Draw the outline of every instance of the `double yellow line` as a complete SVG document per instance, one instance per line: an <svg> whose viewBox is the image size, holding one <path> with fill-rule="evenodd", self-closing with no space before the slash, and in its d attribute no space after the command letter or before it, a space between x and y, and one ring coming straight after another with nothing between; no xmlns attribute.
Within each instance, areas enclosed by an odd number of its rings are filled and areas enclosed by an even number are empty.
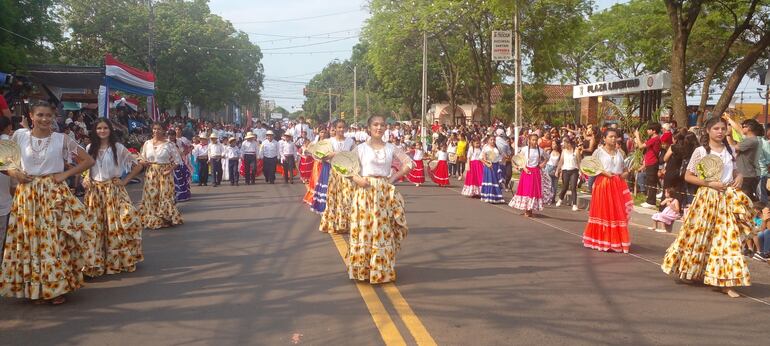
<svg viewBox="0 0 770 346"><path fill-rule="evenodd" d="M406 345L406 341L399 330L374 289L372 285L356 281L356 286L364 301L368 310L386 345ZM418 345L436 345L436 343L420 320L416 315L395 285L391 283L382 285L383 290L393 305L401 320L408 330ZM332 239L340 255L344 262L348 247L347 244L342 236L338 234L331 234Z"/></svg>

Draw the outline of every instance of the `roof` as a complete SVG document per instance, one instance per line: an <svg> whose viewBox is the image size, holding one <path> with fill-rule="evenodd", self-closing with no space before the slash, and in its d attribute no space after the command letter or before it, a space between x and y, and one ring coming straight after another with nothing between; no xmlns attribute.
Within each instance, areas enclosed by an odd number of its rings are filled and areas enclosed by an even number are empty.
<svg viewBox="0 0 770 346"><path fill-rule="evenodd" d="M104 78L104 67L80 66L54 65L28 65L24 75L34 82L50 86L64 88L94 89L98 89L100 84L103 84Z"/></svg>

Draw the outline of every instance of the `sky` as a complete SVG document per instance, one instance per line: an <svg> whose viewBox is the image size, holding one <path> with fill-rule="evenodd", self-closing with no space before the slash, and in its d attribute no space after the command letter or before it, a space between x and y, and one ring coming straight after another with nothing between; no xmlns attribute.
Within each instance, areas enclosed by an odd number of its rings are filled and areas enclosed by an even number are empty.
<svg viewBox="0 0 770 346"><path fill-rule="evenodd" d="M284 0L280 1L226 0L210 0L210 7L213 12L232 22L237 29L248 33L252 41L260 46L264 56L262 62L264 67L265 79L262 95L265 100L275 100L276 104L292 112L300 109L304 100L302 92L304 84L334 59L344 60L350 57L353 46L357 43L360 30L369 16L365 0ZM763 102L755 89L761 86L755 81L744 79L736 94L744 93L744 102ZM596 10L603 10L617 3L623 3L628 0L596 0Z"/></svg>

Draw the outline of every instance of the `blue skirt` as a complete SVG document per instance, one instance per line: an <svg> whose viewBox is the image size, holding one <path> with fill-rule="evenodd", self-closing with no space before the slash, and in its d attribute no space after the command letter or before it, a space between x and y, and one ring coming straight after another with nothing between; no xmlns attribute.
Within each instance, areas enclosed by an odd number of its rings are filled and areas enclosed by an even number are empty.
<svg viewBox="0 0 770 346"><path fill-rule="evenodd" d="M325 161L322 165L321 171L320 173L314 189L313 203L311 205L311 209L316 212L321 214L326 210L327 197L328 185L331 169L331 165Z"/></svg>
<svg viewBox="0 0 770 346"><path fill-rule="evenodd" d="M500 167L499 163L492 163L492 167L483 166L483 177L480 197L483 202L496 204L499 203L505 203L505 200L503 196L503 191L501 187L504 181L503 178L503 173Z"/></svg>
<svg viewBox="0 0 770 346"><path fill-rule="evenodd" d="M176 201L180 202L189 200L191 198L190 183L190 172L186 165L181 164L176 167L174 171L174 177L175 191Z"/></svg>
<svg viewBox="0 0 770 346"><path fill-rule="evenodd" d="M197 158L195 156L191 156L191 166L193 167L192 178L192 183L199 183L199 171L197 162Z"/></svg>

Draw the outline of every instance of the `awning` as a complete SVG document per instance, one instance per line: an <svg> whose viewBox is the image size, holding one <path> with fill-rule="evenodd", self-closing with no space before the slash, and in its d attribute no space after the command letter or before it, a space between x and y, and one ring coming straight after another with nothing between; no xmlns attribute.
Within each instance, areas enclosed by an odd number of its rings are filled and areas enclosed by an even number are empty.
<svg viewBox="0 0 770 346"><path fill-rule="evenodd" d="M64 102L62 103L63 107L63 110L68 111L76 111L81 110L81 104L77 102Z"/></svg>
<svg viewBox="0 0 770 346"><path fill-rule="evenodd" d="M56 87L65 88L98 89L104 80L104 67L87 67L75 66L53 65L28 65L25 75L33 82Z"/></svg>

